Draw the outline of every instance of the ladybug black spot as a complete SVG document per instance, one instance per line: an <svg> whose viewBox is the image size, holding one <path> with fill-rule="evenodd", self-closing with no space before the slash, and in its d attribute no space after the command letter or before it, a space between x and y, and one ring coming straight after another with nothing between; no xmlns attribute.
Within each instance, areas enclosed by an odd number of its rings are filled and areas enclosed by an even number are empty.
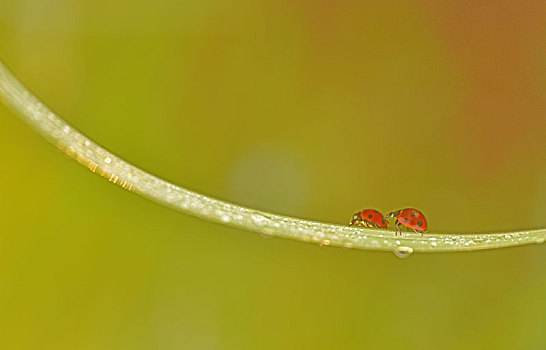
<svg viewBox="0 0 546 350"><path fill-rule="evenodd" d="M411 212L410 215L411 217L415 217L416 215L416 213L415 212Z"/></svg>
<svg viewBox="0 0 546 350"><path fill-rule="evenodd" d="M410 220L408 218L404 218L404 221L407 222Z"/></svg>
<svg viewBox="0 0 546 350"><path fill-rule="evenodd" d="M423 223L422 221L418 221L417 225L418 223L418 227L419 225L420 227L424 224Z"/></svg>
<svg viewBox="0 0 546 350"><path fill-rule="evenodd" d="M371 219L373 217L372 214L370 214L367 216Z"/></svg>

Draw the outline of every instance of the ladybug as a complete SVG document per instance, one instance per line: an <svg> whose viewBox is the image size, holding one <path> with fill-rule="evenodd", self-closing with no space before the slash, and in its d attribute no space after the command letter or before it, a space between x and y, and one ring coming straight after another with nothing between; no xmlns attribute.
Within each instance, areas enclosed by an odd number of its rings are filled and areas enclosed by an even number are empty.
<svg viewBox="0 0 546 350"><path fill-rule="evenodd" d="M361 211L354 214L349 224L351 226L356 225L354 226L359 226L377 228L386 228L388 224L383 215L378 211L374 209L365 209Z"/></svg>
<svg viewBox="0 0 546 350"><path fill-rule="evenodd" d="M397 210L392 212L386 215L386 218L396 217L396 221L394 226L395 232L395 236L399 232L401 236L401 224L412 229L417 233L421 234L427 231L428 226L427 221L423 213L417 209L411 208L405 208L407 209Z"/></svg>

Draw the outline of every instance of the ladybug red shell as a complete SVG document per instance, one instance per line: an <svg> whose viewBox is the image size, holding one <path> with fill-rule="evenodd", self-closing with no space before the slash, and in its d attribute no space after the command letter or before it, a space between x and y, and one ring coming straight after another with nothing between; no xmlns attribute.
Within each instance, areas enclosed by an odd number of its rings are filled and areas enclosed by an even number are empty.
<svg viewBox="0 0 546 350"><path fill-rule="evenodd" d="M349 224L351 227L352 225L359 226L377 228L386 228L388 224L383 215L378 211L374 209L365 209L361 211L354 214Z"/></svg>
<svg viewBox="0 0 546 350"><path fill-rule="evenodd" d="M427 221L423 213L417 209L411 208L408 208L400 210L394 211L386 215L386 218L396 217L396 221L394 226L395 230L395 235L397 231L401 233L401 225L405 226L414 230L415 232L420 233L426 232L428 227Z"/></svg>

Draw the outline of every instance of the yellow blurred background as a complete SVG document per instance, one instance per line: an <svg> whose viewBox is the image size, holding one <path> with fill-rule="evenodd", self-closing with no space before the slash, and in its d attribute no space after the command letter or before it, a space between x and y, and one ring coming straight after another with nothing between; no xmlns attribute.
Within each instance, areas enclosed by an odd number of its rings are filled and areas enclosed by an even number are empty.
<svg viewBox="0 0 546 350"><path fill-rule="evenodd" d="M345 224L358 209L373 208L383 211L415 206L427 215L430 232L506 231L546 226L546 4L542 1L437 1L271 0L137 1L1 0L0 5L0 58L37 96L77 128L118 155L144 169L183 186L232 202L282 214ZM0 349L377 349L382 348L459 349L546 349L546 245L470 253L416 255L401 261L391 253L354 251L262 237L177 213L118 188L64 156L0 105Z"/></svg>

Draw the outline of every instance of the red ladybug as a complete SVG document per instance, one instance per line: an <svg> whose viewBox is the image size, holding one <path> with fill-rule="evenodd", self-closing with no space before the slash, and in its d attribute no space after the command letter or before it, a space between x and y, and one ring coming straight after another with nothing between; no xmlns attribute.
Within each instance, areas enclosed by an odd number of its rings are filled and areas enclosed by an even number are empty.
<svg viewBox="0 0 546 350"><path fill-rule="evenodd" d="M365 209L361 211L354 214L349 224L350 225L378 228L378 227L382 228L386 228L388 223L387 222L382 214L376 210L372 209Z"/></svg>
<svg viewBox="0 0 546 350"><path fill-rule="evenodd" d="M427 231L428 226L427 221L423 213L416 209L412 208L405 208L407 209L397 210L392 212L386 215L386 218L396 217L396 221L394 226L395 230L395 236L399 231L401 235L401 224L412 229L416 232L421 234Z"/></svg>

